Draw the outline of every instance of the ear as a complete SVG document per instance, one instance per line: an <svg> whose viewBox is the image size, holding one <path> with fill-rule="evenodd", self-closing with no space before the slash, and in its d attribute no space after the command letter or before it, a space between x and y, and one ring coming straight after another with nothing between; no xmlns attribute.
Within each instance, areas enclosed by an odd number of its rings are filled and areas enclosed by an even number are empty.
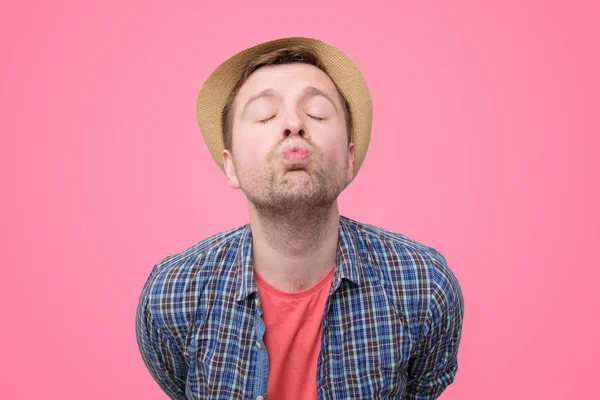
<svg viewBox="0 0 600 400"><path fill-rule="evenodd" d="M239 181L236 174L235 167L233 161L233 156L229 150L225 149L222 154L225 173L228 179L229 186L235 189L240 189Z"/></svg>
<svg viewBox="0 0 600 400"><path fill-rule="evenodd" d="M354 167L355 149L354 145L351 141L349 144L348 151L348 162L347 171L348 169L347 178L347 185L351 183L354 177Z"/></svg>

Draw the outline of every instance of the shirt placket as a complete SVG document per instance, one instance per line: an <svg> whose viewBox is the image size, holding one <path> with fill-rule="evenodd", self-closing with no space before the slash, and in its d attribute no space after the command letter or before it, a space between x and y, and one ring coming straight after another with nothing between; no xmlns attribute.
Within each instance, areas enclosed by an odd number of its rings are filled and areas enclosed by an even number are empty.
<svg viewBox="0 0 600 400"><path fill-rule="evenodd" d="M328 373L327 368L327 363L322 362L326 356L327 344L329 340L329 310L335 291L339 285L334 285L334 290L330 292L327 298L324 310L322 321L321 348L317 364L317 376L315 377L317 381L317 399L322 400L330 397L323 391L326 386L324 380ZM334 388L330 388L331 391Z"/></svg>
<svg viewBox="0 0 600 400"><path fill-rule="evenodd" d="M267 350L264 341L264 336L266 328L262 316L262 310L259 303L258 294L254 301L255 303L255 340L253 344L255 357L256 373L253 388L253 398L257 400L262 400L266 399L269 370L269 363Z"/></svg>

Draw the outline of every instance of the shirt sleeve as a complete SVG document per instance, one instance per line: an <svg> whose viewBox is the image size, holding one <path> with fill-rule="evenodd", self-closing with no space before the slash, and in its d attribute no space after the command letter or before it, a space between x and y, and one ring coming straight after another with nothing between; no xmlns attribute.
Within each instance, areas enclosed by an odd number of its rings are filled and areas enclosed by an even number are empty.
<svg viewBox="0 0 600 400"><path fill-rule="evenodd" d="M441 257L443 262L434 279L434 286L419 345L416 353L409 362L408 371L408 381L406 393L406 400L430 400L437 399L448 385L452 384L458 368L457 356L461 335L464 312L464 299L458 281L447 265L445 259Z"/></svg>
<svg viewBox="0 0 600 400"><path fill-rule="evenodd" d="M165 330L160 328L153 317L149 302L155 268L143 288L139 301L136 313L136 340L144 363L153 378L170 399L179 400L186 400L185 386L188 367L181 348L177 344L172 336Z"/></svg>

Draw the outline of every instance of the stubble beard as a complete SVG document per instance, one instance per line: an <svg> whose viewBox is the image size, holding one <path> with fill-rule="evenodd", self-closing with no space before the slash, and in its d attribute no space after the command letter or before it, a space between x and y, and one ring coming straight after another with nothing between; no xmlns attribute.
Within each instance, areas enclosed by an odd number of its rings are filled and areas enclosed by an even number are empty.
<svg viewBox="0 0 600 400"><path fill-rule="evenodd" d="M279 165L280 161L271 157L266 165L259 165L244 172L240 184L242 190L263 220L284 220L288 222L305 223L311 220L318 219L327 214L336 199L346 186L346 166L333 161L325 163L320 153L314 153L310 162L306 164L291 165L284 169Z"/></svg>

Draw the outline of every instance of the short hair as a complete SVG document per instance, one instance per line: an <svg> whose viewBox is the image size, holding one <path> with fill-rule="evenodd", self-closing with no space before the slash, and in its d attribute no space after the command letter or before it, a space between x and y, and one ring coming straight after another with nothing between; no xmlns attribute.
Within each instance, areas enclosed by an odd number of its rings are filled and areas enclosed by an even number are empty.
<svg viewBox="0 0 600 400"><path fill-rule="evenodd" d="M222 128L223 140L225 149L231 150L233 131L233 105L235 98L241 87L251 74L261 67L273 65L299 63L303 63L315 66L323 71L329 76L323 64L315 52L305 46L299 45L296 45L256 55L248 61L244 69L240 78L232 90L222 112ZM336 84L332 80L342 102L345 116L347 131L348 142L351 142L351 116L349 103Z"/></svg>

